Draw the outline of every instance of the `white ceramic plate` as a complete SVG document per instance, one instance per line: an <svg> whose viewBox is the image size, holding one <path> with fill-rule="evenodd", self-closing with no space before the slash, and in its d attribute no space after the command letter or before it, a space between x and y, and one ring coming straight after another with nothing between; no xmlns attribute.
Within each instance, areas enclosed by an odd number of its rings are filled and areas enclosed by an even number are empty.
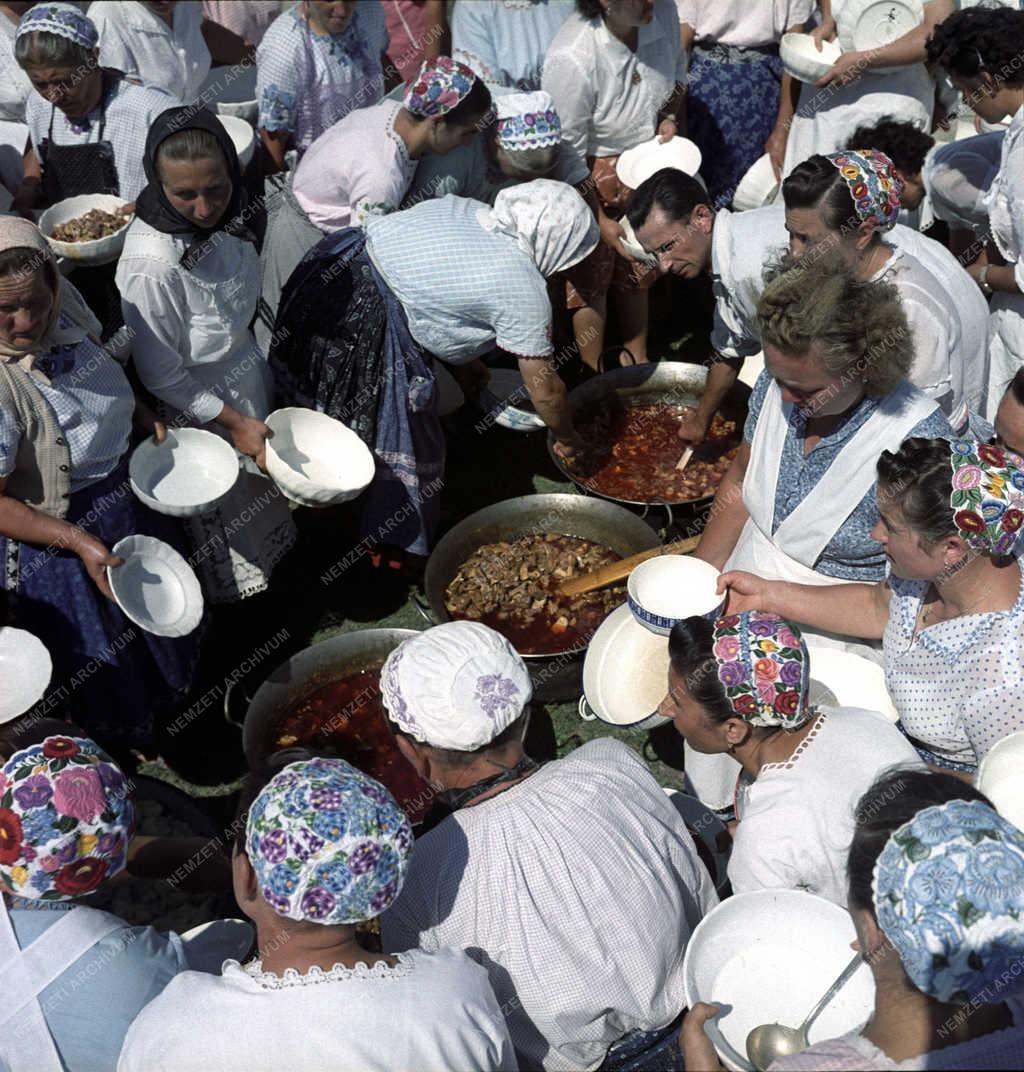
<svg viewBox="0 0 1024 1072"><path fill-rule="evenodd" d="M644 627L667 637L674 623L685 617L708 614L722 604L724 597L716 591L720 572L708 563L690 556L667 554L648 559L636 566L628 576L627 587L629 604L634 615Z"/></svg>
<svg viewBox="0 0 1024 1072"><path fill-rule="evenodd" d="M696 175L699 170L702 158L701 151L695 143L686 138L675 137L664 143L656 137L622 153L619 157L616 166L617 177L626 186L635 190L648 178L664 168L676 168L692 176Z"/></svg>
<svg viewBox="0 0 1024 1072"><path fill-rule="evenodd" d="M518 371L509 369L490 369L490 378L485 388L484 408L494 415L495 422L513 431L533 431L545 428L543 420L533 409L521 375Z"/></svg>
<svg viewBox="0 0 1024 1072"><path fill-rule="evenodd" d="M1001 815L1020 829L1024 830L1024 730L1019 730L1003 738L988 752L979 767L976 784L978 789L988 797Z"/></svg>
<svg viewBox="0 0 1024 1072"><path fill-rule="evenodd" d="M0 723L5 723L25 713L42 698L51 680L52 660L47 648L35 635L23 629L12 627L2 627L0 633Z"/></svg>
<svg viewBox="0 0 1024 1072"><path fill-rule="evenodd" d="M810 659L810 674L812 682L816 682L831 693L837 706L861 708L879 713L893 723L898 722L899 715L886 688L884 671L881 666L860 655L816 643L812 637L807 643ZM826 697L815 702L829 702Z"/></svg>
<svg viewBox="0 0 1024 1072"><path fill-rule="evenodd" d="M923 20L924 10L921 0L848 0L836 18L838 39L844 51L869 51L883 47L920 25Z"/></svg>
<svg viewBox="0 0 1024 1072"><path fill-rule="evenodd" d="M825 75L838 59L843 50L838 41L824 42L819 53L810 34L788 33L783 35L780 41L780 58L785 69L790 75L804 82L813 83Z"/></svg>
<svg viewBox="0 0 1024 1072"><path fill-rule="evenodd" d="M188 563L173 547L158 539L141 535L130 535L118 542L112 549L112 553L125 559L121 566L107 568L107 576L116 601L129 619L148 632L161 636L176 637L188 635L197 627L202 618L204 605L199 581Z"/></svg>
<svg viewBox="0 0 1024 1072"><path fill-rule="evenodd" d="M625 249L635 258L642 263L654 267L658 264L657 257L645 250L637 238L628 218L623 216L619 221L623 236L620 240Z"/></svg>
<svg viewBox="0 0 1024 1072"><path fill-rule="evenodd" d="M725 1065L732 1070L752 1070L746 1058L746 1037L755 1026L773 1021L797 1027L850 960L855 932L848 911L831 902L803 891L780 889L736 894L716 906L695 929L686 948L683 965L685 995L688 1008L699 1001L723 1004L727 1010L705 1026ZM809 1030L810 1043L839 1037L864 1025L873 1008L874 980L866 963L823 1010Z"/></svg>
<svg viewBox="0 0 1024 1072"><path fill-rule="evenodd" d="M253 156L255 148L255 131L251 124L243 118L229 114L218 114L217 118L230 137L239 159L240 166L244 170Z"/></svg>
<svg viewBox="0 0 1024 1072"><path fill-rule="evenodd" d="M118 258L122 250L127 230L134 216L126 216L124 226L113 234L96 240L79 242L62 242L51 237L54 228L82 216L93 209L114 213L129 202L119 197L105 194L89 194L69 198L59 202L43 212L38 221L39 229L48 240L55 253L77 264L96 265L110 263Z"/></svg>
<svg viewBox="0 0 1024 1072"><path fill-rule="evenodd" d="M265 420L275 435L267 441L266 457L268 473L286 496L299 504L317 507L348 501L358 496L372 481L375 471L374 455L358 436L341 422L322 413L299 407L288 407L274 411Z"/></svg>
<svg viewBox="0 0 1024 1072"><path fill-rule="evenodd" d="M591 713L603 722L622 728L645 730L668 722L655 712L667 692L669 661L667 638L653 633L638 623L626 603L609 615L594 633L586 652L583 671L584 698L580 706L580 714L587 719Z"/></svg>
<svg viewBox="0 0 1024 1072"><path fill-rule="evenodd" d="M150 437L137 447L130 460L129 473L132 488L137 497L154 511L172 516L191 516L212 511L235 486L239 471L238 457L232 446L214 433L198 429L168 429L167 439L159 446Z"/></svg>
<svg viewBox="0 0 1024 1072"><path fill-rule="evenodd" d="M777 195L780 185L775 175L770 156L766 153L759 158L744 175L737 186L733 198L732 207L734 211L746 211L762 207L772 203Z"/></svg>

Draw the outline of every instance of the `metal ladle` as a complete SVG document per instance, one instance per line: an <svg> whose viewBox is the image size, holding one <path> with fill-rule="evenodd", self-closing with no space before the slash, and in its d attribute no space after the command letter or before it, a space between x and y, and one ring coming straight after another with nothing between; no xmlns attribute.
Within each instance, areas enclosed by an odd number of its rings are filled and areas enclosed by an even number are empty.
<svg viewBox="0 0 1024 1072"><path fill-rule="evenodd" d="M776 1059L803 1051L809 1047L808 1029L824 1008L864 962L862 955L858 952L835 981L812 1009L800 1027L795 1029L776 1023L760 1025L751 1030L747 1037L746 1046L747 1057L758 1072L765 1072Z"/></svg>

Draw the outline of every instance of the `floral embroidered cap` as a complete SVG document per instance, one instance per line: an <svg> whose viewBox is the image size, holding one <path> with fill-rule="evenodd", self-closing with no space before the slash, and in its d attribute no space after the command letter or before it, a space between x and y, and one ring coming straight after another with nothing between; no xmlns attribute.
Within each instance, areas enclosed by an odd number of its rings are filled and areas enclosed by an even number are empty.
<svg viewBox="0 0 1024 1072"><path fill-rule="evenodd" d="M477 77L471 68L446 56L439 56L435 59L424 61L418 74L407 83L403 99L403 106L415 115L422 117L443 116L455 108L470 92Z"/></svg>
<svg viewBox="0 0 1024 1072"><path fill-rule="evenodd" d="M892 834L875 865L873 884L874 904L879 925L899 955L906 973L919 990L945 1003L999 1003L1024 988L1024 850L1024 834L981 801L956 800L924 809Z"/></svg>
<svg viewBox="0 0 1024 1072"><path fill-rule="evenodd" d="M42 32L53 34L69 40L86 49L95 49L98 45L98 32L93 22L84 14L80 8L70 3L40 3L26 11L20 19L16 33L16 40L27 34Z"/></svg>
<svg viewBox="0 0 1024 1072"><path fill-rule="evenodd" d="M561 139L561 122L550 95L543 90L529 93L512 93L495 97L494 104L496 115L496 134L499 144L508 151L557 147Z"/></svg>
<svg viewBox="0 0 1024 1072"><path fill-rule="evenodd" d="M90 739L52 736L39 744L20 750L10 757L0 773L0 879L9 891L20 897L47 901L62 900L87 894L126 866L128 843L134 830L134 811L130 795L131 785L119 767Z"/></svg>
<svg viewBox="0 0 1024 1072"><path fill-rule="evenodd" d="M837 168L848 187L858 218L862 221L875 219L877 231L886 232L895 226L901 207L902 184L889 157L880 151L869 149L845 150L825 157Z"/></svg>
<svg viewBox="0 0 1024 1072"><path fill-rule="evenodd" d="M532 683L525 663L506 638L478 622L456 621L436 626L406 640L390 655L382 668L380 681L384 704L391 718L403 732L431 746L470 752L491 742L523 713L532 696Z"/></svg>
<svg viewBox="0 0 1024 1072"><path fill-rule="evenodd" d="M282 917L327 925L359 923L378 916L392 904L401 889L413 840L411 824L389 792L380 784L341 759L324 757L292 763L277 774L262 790L248 811L245 848L265 900Z"/></svg>
<svg viewBox="0 0 1024 1072"><path fill-rule="evenodd" d="M956 529L972 549L995 555L1010 555L1021 535L1021 528L1024 523L1024 458L997 446L979 443L972 440L959 440L951 443L952 488L950 504Z"/></svg>
<svg viewBox="0 0 1024 1072"><path fill-rule="evenodd" d="M799 630L795 625L775 614L751 611L719 618L713 624L713 654L718 666L718 678L736 715L754 726L794 729L806 722L810 714L807 704L809 673L809 655Z"/></svg>

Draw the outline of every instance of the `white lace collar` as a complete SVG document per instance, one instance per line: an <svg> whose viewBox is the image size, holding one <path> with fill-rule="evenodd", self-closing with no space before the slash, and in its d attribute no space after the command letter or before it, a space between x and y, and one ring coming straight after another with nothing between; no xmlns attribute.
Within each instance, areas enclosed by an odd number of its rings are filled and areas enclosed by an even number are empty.
<svg viewBox="0 0 1024 1072"><path fill-rule="evenodd" d="M231 964L237 967L251 978L260 986L267 989L282 989L300 986L310 986L324 983L372 980L386 980L404 978L413 970L404 954L397 954L398 964L392 965L383 960L378 960L372 965L362 962L351 968L337 962L328 972L315 965L305 973L300 973L297 969L287 968L281 976L271 971L264 971L261 960L257 959L240 965L236 960L225 963L226 970Z"/></svg>

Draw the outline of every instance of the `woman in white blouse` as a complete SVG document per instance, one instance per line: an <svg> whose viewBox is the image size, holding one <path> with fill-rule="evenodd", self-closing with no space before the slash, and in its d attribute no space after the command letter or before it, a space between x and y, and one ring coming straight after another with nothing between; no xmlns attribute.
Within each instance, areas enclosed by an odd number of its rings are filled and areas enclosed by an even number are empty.
<svg viewBox="0 0 1024 1072"><path fill-rule="evenodd" d="M603 349L608 294L612 296L623 345L623 363L647 361L648 290L656 274L638 263L622 248L620 223L630 191L616 178L615 167L619 154L657 135L666 141L678 134L677 118L686 82L687 56L682 48L674 0L577 0L577 11L566 20L552 42L544 66L541 87L549 93L562 122L562 137L589 163L594 187L589 199L600 226L602 241L593 255L577 267L567 280L567 305L572 310L574 334L583 362L596 369Z"/></svg>
<svg viewBox="0 0 1024 1072"><path fill-rule="evenodd" d="M150 181L137 200L136 218L128 232L116 276L138 376L166 413L180 422L209 426L232 441L236 449L263 467L267 429L262 420L273 407L272 377L250 329L259 295L259 263L252 236L244 228L245 202L238 159L231 142L218 120L204 109L173 108L161 114L147 137L145 164ZM228 499L215 511L188 520L207 597L216 602L236 601L266 589L273 568L293 543L296 535L286 502L268 479L245 467Z"/></svg>
<svg viewBox="0 0 1024 1072"><path fill-rule="evenodd" d="M988 337L990 365L985 413L993 416L1005 389L1024 359L1024 131L1024 73L1019 64L1024 47L1024 11L1000 10L969 10L957 13L939 27L929 45L929 59L947 72L973 110L985 121L996 123L1012 115L1011 124L1002 139L999 167L981 204L987 211L992 242L967 269L986 295L992 295Z"/></svg>
<svg viewBox="0 0 1024 1072"><path fill-rule="evenodd" d="M901 718L901 726L926 763L970 779L988 750L1005 735L1024 727L1024 587L1021 583L1020 531L1024 521L1024 460L1001 448L966 440L910 438L895 453L883 452L878 463L878 521L871 533L884 549L890 570L889 578L874 585L845 585L826 590L802 584L765 580L743 572L726 572L719 583L729 592L729 611L759 607L826 629L840 621L846 634L883 641L887 684Z"/></svg>

